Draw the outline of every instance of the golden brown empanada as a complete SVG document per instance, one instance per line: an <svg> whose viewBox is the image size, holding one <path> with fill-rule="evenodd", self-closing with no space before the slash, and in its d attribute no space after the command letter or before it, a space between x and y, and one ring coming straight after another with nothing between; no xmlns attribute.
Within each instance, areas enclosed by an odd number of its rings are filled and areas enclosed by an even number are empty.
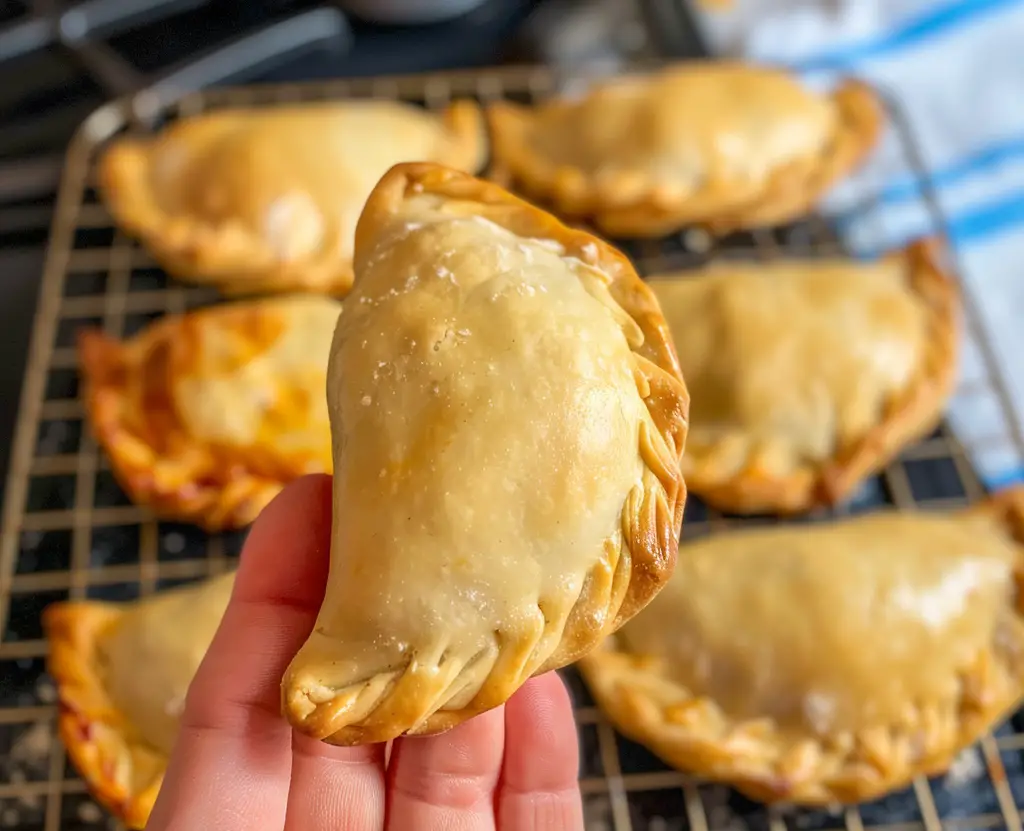
<svg viewBox="0 0 1024 831"><path fill-rule="evenodd" d="M49 645L48 671L58 686L59 703L58 730L69 757L95 797L131 830L144 828L159 789L176 735L187 689L214 636L229 601L234 574L229 574L125 604L90 601L70 601L52 605L45 610L43 620Z"/></svg>
<svg viewBox="0 0 1024 831"><path fill-rule="evenodd" d="M473 102L456 102L440 115L410 105L385 101L342 101L266 108L225 110L181 120L154 138L121 138L103 157L100 173L103 195L118 223L141 240L170 274L190 282L211 283L229 293L309 291L344 294L352 282L351 259L355 224L369 191L392 164L403 161L434 161L473 172L485 161L486 143L480 110Z"/></svg>
<svg viewBox="0 0 1024 831"><path fill-rule="evenodd" d="M600 707L623 734L648 746L671 765L731 785L757 800L815 804L868 800L906 784L917 774L934 775L946 769L957 753L1018 704L1024 689L1024 603L1019 593L1024 573L1024 490L1013 490L968 512L948 517L933 514L893 513L860 517L830 525L782 527L724 534L681 546L678 566L668 586L644 611L578 665Z"/></svg>
<svg viewBox="0 0 1024 831"><path fill-rule="evenodd" d="M599 83L580 99L557 99L531 107L503 101L489 107L495 177L509 177L529 196L545 200L566 216L591 219L603 232L616 236L657 237L697 223L719 232L782 223L806 214L833 183L853 170L877 142L884 116L874 93L862 83L849 80L827 97L810 91L783 70L726 61L675 64L650 75L619 78Z"/></svg>
<svg viewBox="0 0 1024 831"><path fill-rule="evenodd" d="M908 443L935 427L955 380L959 335L960 302L953 280L942 271L935 244L926 240L874 263L849 260L784 260L767 263L722 261L696 273L654 276L650 282L673 333L683 372L693 396L691 424L683 470L689 489L714 505L729 512L795 512L842 500Z"/></svg>
<svg viewBox="0 0 1024 831"><path fill-rule="evenodd" d="M122 344L97 330L82 331L78 342L86 412L96 439L109 456L114 473L129 496L161 517L191 521L211 530L246 526L287 482L305 473L331 472L330 429L324 392L331 339L341 308L339 300L309 295L226 304L161 319Z"/></svg>
<svg viewBox="0 0 1024 831"><path fill-rule="evenodd" d="M337 744L380 742L405 733L436 733L503 702L530 676L572 662L644 606L673 570L685 490L678 468L686 431L687 396L664 320L653 296L621 254L586 233L574 231L498 187L434 164L398 165L382 179L367 203L356 233L355 282L332 346L327 395L334 443L334 522L327 592L314 630L282 680L285 714L299 730Z"/></svg>

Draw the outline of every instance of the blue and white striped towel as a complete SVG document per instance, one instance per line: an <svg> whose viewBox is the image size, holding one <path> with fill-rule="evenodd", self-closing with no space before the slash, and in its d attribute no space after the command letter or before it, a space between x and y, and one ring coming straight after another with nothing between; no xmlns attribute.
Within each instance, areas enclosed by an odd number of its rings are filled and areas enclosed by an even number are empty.
<svg viewBox="0 0 1024 831"><path fill-rule="evenodd" d="M726 10L700 12L700 21L711 46L717 53L788 65L804 73L811 83L831 83L838 75L855 74L887 91L900 102L938 192L968 291L972 294L1018 416L1009 424L994 392L978 394L975 381L987 378L976 344L968 341L962 361L962 393L952 399L949 417L957 433L971 451L975 466L989 488L1024 480L1024 460L1011 441L992 441L1024 429L1021 418L1024 408L1024 0L737 0ZM891 247L913 237L936 229L898 142L891 134L863 172L831 195L828 208L839 211L870 194L881 194L880 206L863 215L852 214L846 229L856 250L868 253Z"/></svg>

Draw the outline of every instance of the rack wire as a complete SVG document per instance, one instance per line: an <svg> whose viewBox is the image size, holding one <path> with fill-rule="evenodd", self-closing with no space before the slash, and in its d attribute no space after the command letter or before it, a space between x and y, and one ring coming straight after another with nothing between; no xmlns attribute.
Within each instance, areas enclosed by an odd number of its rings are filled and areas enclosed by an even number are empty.
<svg viewBox="0 0 1024 831"><path fill-rule="evenodd" d="M115 228L92 187L95 157L105 142L118 133L147 131L170 119L221 107L368 96L406 100L436 109L455 97L534 101L578 81L545 69L516 69L218 90L169 101L141 98L105 105L83 125L68 152L42 284L5 497L0 540L0 828L35 830L118 828L91 799L55 737L55 689L46 676L41 611L48 603L67 598L125 600L232 568L245 532L208 535L191 526L158 520L125 497L84 424L73 341L80 326L100 324L111 336L129 336L157 317L218 301L214 292L170 281L142 249ZM858 807L838 811L766 809L726 789L669 769L644 749L622 738L602 719L574 670L563 672L573 694L581 744L581 780L588 829L595 831L769 831L997 829L1021 831L1020 805L1024 804L1024 721L1019 714L965 753L948 775ZM869 481L843 509L813 513L812 522L886 505L946 510L974 502L985 493L964 448L945 424ZM808 256L837 253L841 245L825 220L813 218L783 230L737 234L716 242L694 230L657 242L622 245L644 273L695 266L715 257L773 258L785 254ZM985 438L1024 450L1019 425L968 296L966 324L989 372L960 389L958 395L991 395L1005 411L1006 434ZM720 515L692 497L687 507L684 538L754 521ZM910 170L921 172L919 157L897 106L890 103L890 116ZM922 174L922 190L939 232L943 221Z"/></svg>

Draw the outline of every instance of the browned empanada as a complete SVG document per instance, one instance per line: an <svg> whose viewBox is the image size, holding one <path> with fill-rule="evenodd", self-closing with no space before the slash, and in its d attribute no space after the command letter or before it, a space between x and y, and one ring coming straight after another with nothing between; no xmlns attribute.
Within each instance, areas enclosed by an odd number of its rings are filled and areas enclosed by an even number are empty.
<svg viewBox="0 0 1024 831"><path fill-rule="evenodd" d="M331 339L342 305L332 298L308 295L221 305L161 319L125 342L115 341L99 331L87 330L80 334L79 349L86 413L97 441L107 453L118 481L135 503L150 506L159 517L192 521L210 530L246 526L286 483L308 472L331 472L330 431L324 390Z"/></svg>
<svg viewBox="0 0 1024 831"><path fill-rule="evenodd" d="M838 259L759 262L720 261L700 271L652 277L650 282L673 333L683 372L693 396L691 426L682 471L691 491L722 510L736 513L801 511L847 498L865 477L881 469L902 447L935 427L955 382L960 324L960 299L953 280L941 267L936 243L924 240L875 262Z"/></svg>
<svg viewBox="0 0 1024 831"><path fill-rule="evenodd" d="M759 801L816 804L865 801L907 784L916 774L934 775L946 769L956 754L1019 704L1024 690L1024 602L1020 594L1024 570L1024 489L1005 492L975 509L951 516L923 513L891 513L863 516L829 525L779 527L722 534L681 546L679 564L668 585L645 610L579 664L597 703L622 733L645 744L673 766L731 785Z"/></svg>
<svg viewBox="0 0 1024 831"><path fill-rule="evenodd" d="M852 171L877 142L884 116L876 95L862 83L848 80L828 96L807 90L794 76L778 69L726 61L675 64L652 74L612 79L597 84L580 99L559 98L530 107L507 102L494 103L489 109L495 176L507 176L529 196L547 201L562 215L592 220L601 231L615 236L656 237L696 223L718 232L783 223L806 214L832 184Z"/></svg>
<svg viewBox="0 0 1024 831"><path fill-rule="evenodd" d="M479 109L473 102L455 102L441 115L397 102L356 100L247 109L229 109L184 119L153 138L118 139L101 160L101 192L118 223L142 241L167 272L189 282L210 283L232 294L306 291L345 294L352 282L352 248L356 221L371 189L391 165L403 161L434 161L473 172L485 161L486 141Z"/></svg>
<svg viewBox="0 0 1024 831"><path fill-rule="evenodd" d="M233 573L122 605L96 601L69 601L48 606L43 619L49 646L48 671L57 683L59 699L58 730L69 756L98 801L131 829L144 828L159 790L178 730L185 694L225 612L233 583Z"/></svg>
<svg viewBox="0 0 1024 831"><path fill-rule="evenodd" d="M589 234L572 230L494 185L433 164L394 167L372 193L356 230L355 281L332 346L327 396L334 444L334 520L329 581L317 624L283 678L284 710L293 724L306 733L336 744L376 743L404 734L438 733L503 702L529 677L575 660L647 604L673 570L685 493L679 467L686 429L687 395L666 326L653 296L623 256Z"/></svg>

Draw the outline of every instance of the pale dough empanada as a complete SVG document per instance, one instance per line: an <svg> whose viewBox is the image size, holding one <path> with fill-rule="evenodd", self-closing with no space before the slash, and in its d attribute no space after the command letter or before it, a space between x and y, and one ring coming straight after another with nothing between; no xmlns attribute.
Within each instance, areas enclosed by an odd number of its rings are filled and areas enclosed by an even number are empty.
<svg viewBox="0 0 1024 831"><path fill-rule="evenodd" d="M327 395L334 443L334 521L329 581L316 627L283 678L284 711L297 729L335 744L380 742L403 734L439 732L505 701L529 676L572 662L644 606L673 570L685 490L678 468L686 430L687 396L667 330L652 294L621 254L586 233L574 231L498 187L436 165L399 165L384 177L367 203L356 232L355 281L332 346Z"/></svg>
<svg viewBox="0 0 1024 831"><path fill-rule="evenodd" d="M854 169L876 143L884 120L876 95L860 82L848 81L826 97L804 88L794 76L777 69L725 61L675 64L653 74L613 79L598 83L580 99L556 99L531 107L508 102L494 103L489 109L495 177L508 177L529 196L547 201L561 214L590 220L605 233L616 236L657 237L696 223L718 232L783 223L806 214L831 185Z"/></svg>
<svg viewBox="0 0 1024 831"><path fill-rule="evenodd" d="M229 303L161 319L123 343L94 330L83 331L78 339L85 408L95 438L108 455L115 474L128 496L165 518L193 521L209 530L246 526L286 483L306 473L330 472L332 463L329 420L324 392L331 339L341 308L340 301L327 297L308 295Z"/></svg>
<svg viewBox="0 0 1024 831"><path fill-rule="evenodd" d="M57 684L59 699L58 730L69 757L97 799L132 830L144 828L158 792L177 733L185 694L225 612L233 583L233 574L229 574L125 604L72 600L47 607L43 619L49 646L48 669Z"/></svg>
<svg viewBox="0 0 1024 831"><path fill-rule="evenodd" d="M731 785L758 801L816 804L866 801L907 784L916 774L934 775L948 768L956 754L1014 708L1024 692L1024 602L1019 594L1024 576L1024 490L1014 490L963 514L951 516L907 513L864 516L834 524L733 532L682 545L675 575L649 607L578 664L599 706L622 733L644 744L673 766Z"/></svg>
<svg viewBox="0 0 1024 831"><path fill-rule="evenodd" d="M141 239L160 264L172 275L191 282L212 283L229 294L309 291L344 295L353 281L351 259L355 224L368 194L391 165L404 161L434 161L474 173L486 156L485 132L478 106L471 102L455 102L441 115L394 101L347 101L219 111L184 119L152 138L126 138L116 141L100 162L100 184L105 200L119 225Z"/></svg>
<svg viewBox="0 0 1024 831"><path fill-rule="evenodd" d="M690 490L718 508L732 512L795 512L841 500L909 443L934 428L955 382L961 307L954 281L942 271L935 242L924 240L874 263L849 260L781 260L768 263L721 261L701 271L652 277L650 282L672 330L684 375L694 399L683 473Z"/></svg>

